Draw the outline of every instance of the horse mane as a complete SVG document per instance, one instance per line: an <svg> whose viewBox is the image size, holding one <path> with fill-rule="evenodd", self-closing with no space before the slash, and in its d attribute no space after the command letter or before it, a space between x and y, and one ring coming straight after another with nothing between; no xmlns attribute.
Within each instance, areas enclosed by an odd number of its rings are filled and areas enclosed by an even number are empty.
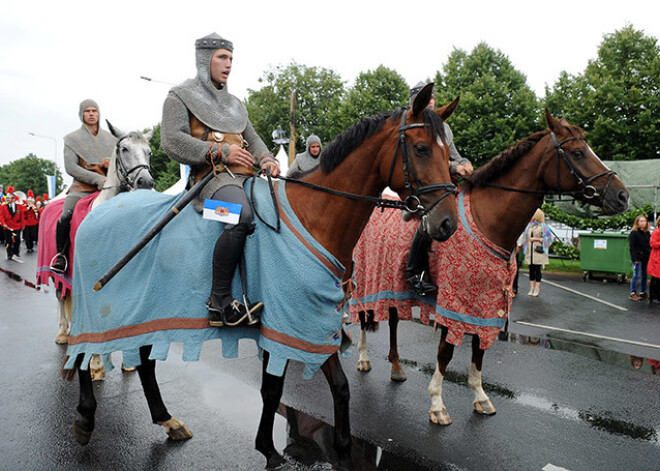
<svg viewBox="0 0 660 471"><path fill-rule="evenodd" d="M337 136L327 147L323 149L319 157L321 171L326 174L329 173L339 166L345 159L349 155L363 143L365 139L380 131L389 118L398 124L402 114L407 111L407 108L398 108L391 112L384 112L362 119ZM423 120L432 136L445 137L443 121L436 113L426 108L423 113Z"/></svg>
<svg viewBox="0 0 660 471"><path fill-rule="evenodd" d="M506 171L518 161L518 159L530 151L542 138L551 132L547 129L535 133L525 138L493 158L467 178L467 181L474 186L479 186L488 183ZM583 135L582 129L577 126L571 125L565 125L571 134L579 136Z"/></svg>

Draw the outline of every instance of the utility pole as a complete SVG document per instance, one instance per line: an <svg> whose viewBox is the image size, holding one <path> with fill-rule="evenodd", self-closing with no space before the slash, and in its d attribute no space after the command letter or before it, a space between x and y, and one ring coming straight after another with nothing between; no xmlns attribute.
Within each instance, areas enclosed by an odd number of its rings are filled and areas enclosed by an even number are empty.
<svg viewBox="0 0 660 471"><path fill-rule="evenodd" d="M295 143L297 138L295 124L295 117L297 105L296 93L295 89L291 91L290 104L290 130L289 153L289 165L292 165L296 155Z"/></svg>

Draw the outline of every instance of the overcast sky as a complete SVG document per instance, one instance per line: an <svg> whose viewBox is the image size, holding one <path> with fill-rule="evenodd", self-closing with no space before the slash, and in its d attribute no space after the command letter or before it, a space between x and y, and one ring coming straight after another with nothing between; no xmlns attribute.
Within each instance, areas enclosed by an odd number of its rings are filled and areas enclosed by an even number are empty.
<svg viewBox="0 0 660 471"><path fill-rule="evenodd" d="M629 25L660 39L660 4L657 0L599 1L561 0L537 1L512 0L494 1L460 0L449 3L439 0L421 0L404 2L345 0L321 1L148 1L142 0L109 2L33 0L0 0L0 166L33 153L42 158L56 158L62 169L63 136L79 127L78 104L87 97L98 101L102 117L125 131L147 128L160 122L163 101L170 85L156 82L178 83L195 75L194 40L213 31L234 42L234 63L228 89L242 100L248 89L260 89L258 80L269 67L294 62L333 69L350 86L357 74L383 65L399 72L410 85L435 75L455 47L469 52L480 40L508 55L515 68L526 75L531 88L542 98L545 84L552 86L562 70L575 74L583 71L589 59L595 58L603 36ZM152 83L141 79L140 75L153 78ZM261 136L270 146L270 136Z"/></svg>

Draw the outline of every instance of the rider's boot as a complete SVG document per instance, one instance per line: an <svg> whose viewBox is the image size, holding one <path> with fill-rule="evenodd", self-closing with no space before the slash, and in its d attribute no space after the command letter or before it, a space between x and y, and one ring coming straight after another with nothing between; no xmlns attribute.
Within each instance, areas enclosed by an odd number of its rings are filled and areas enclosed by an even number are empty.
<svg viewBox="0 0 660 471"><path fill-rule="evenodd" d="M64 221L60 219L57 223L56 228L56 243L57 253L51 262L50 269L57 273L65 273L68 268L68 261L66 255L65 255L68 248L69 242L70 220Z"/></svg>
<svg viewBox="0 0 660 471"><path fill-rule="evenodd" d="M248 318L248 314L256 313L263 307L263 303L257 303L246 306L233 298L231 287L235 271L242 256L246 238L250 228L248 224L240 223L232 227L225 228L215 245L213 260L213 276L211 293L206 303L209 313L209 325L214 326L238 326Z"/></svg>
<svg viewBox="0 0 660 471"><path fill-rule="evenodd" d="M429 273L428 253L431 245L432 239L425 234L417 230L411 246L410 253L406 267L406 276L409 289L423 296L429 295L437 292L437 286L425 278L425 274Z"/></svg>

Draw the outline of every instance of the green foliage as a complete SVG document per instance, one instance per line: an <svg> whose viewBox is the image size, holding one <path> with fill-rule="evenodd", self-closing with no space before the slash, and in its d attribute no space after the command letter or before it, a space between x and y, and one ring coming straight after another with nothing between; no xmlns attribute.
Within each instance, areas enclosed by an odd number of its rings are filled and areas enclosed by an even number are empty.
<svg viewBox="0 0 660 471"><path fill-rule="evenodd" d="M287 67L279 66L269 69L259 81L266 84L258 91L249 90L249 95L245 102L251 121L257 132L268 145L268 138L279 125L288 132L290 120L290 103L291 95L295 90L296 106L293 118L297 133L301 138L296 140L296 147L300 153L305 150L305 139L312 134L317 134L324 144L329 142L332 137L331 130L337 118L342 97L344 93L344 85L339 75L332 70L319 67L309 67L292 62Z"/></svg>
<svg viewBox="0 0 660 471"><path fill-rule="evenodd" d="M381 65L373 71L364 72L359 74L354 84L346 94L339 111L336 121L330 130L333 137L363 118L387 111L391 111L399 107L408 105L409 88L402 76L395 71Z"/></svg>
<svg viewBox="0 0 660 471"><path fill-rule="evenodd" d="M31 153L25 157L14 161L0 167L0 183L4 184L5 191L8 186L14 186L16 191L22 191L27 194L30 189L34 192L35 197L43 194L48 193L48 189L46 176L56 174L56 185L55 194L60 193L64 188L62 175L60 171L55 169L55 163L49 159L42 159Z"/></svg>
<svg viewBox="0 0 660 471"><path fill-rule="evenodd" d="M644 214L649 220L653 220L654 209L651 204L646 204L641 208L634 210L612 217L605 219L593 219L583 218L566 213L550 203L544 203L541 208L547 218L567 225L576 229L609 230L619 230L632 227L635 218L640 214Z"/></svg>
<svg viewBox="0 0 660 471"><path fill-rule="evenodd" d="M450 123L454 136L454 142L459 152L476 166L483 164L519 140L543 127L536 96L526 83L526 76L515 69L506 55L482 42L475 47L470 54L457 48L451 53L447 62L435 76L437 104L445 104L460 96L460 103L456 113L452 116Z"/></svg>
<svg viewBox="0 0 660 471"><path fill-rule="evenodd" d="M156 191L162 192L176 183L180 177L180 167L179 163L169 158L161 146L161 126L159 124L153 127L153 134L150 141L150 145L152 152L152 156L150 161L152 178L154 179Z"/></svg>
<svg viewBox="0 0 660 471"><path fill-rule="evenodd" d="M617 160L634 160L660 158L660 94L658 90L658 82L660 75L660 51L656 38L650 37L628 25L622 29L606 35L599 47L597 58L589 61L583 74L575 76L563 72L551 90L546 88L545 104L555 114L564 116L572 123L583 127L589 134L589 142L597 154L606 159Z"/></svg>
<svg viewBox="0 0 660 471"><path fill-rule="evenodd" d="M571 260L579 260L580 256L580 250L576 247L566 244L559 240L554 240L550 247L550 252L563 257L567 258Z"/></svg>

